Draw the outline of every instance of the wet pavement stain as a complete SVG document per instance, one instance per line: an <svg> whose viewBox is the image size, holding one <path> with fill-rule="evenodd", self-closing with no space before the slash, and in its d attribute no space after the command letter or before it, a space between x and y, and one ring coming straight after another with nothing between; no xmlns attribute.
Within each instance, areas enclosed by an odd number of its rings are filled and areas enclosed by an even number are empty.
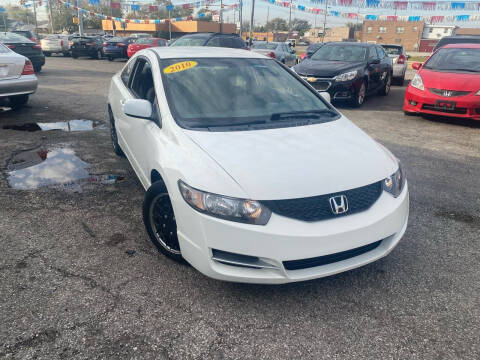
<svg viewBox="0 0 480 360"><path fill-rule="evenodd" d="M10 111L13 109L9 107L4 107L0 106L0 114L6 112Z"/></svg>
<svg viewBox="0 0 480 360"><path fill-rule="evenodd" d="M31 132L42 131L46 131L59 130L67 132L91 131L97 128L102 128L102 124L100 121L86 120L81 119L79 120L74 120L57 122L45 123L38 122L36 123L29 123L17 125L4 125L2 128L6 130L11 130Z"/></svg>
<svg viewBox="0 0 480 360"><path fill-rule="evenodd" d="M62 191L81 192L86 188L96 184L109 185L122 181L125 177L109 174L90 174L88 171L89 164L83 161L75 155L75 151L68 147L49 147L25 151L15 154L10 160L7 165L7 174L9 186L15 189L22 190L31 190L43 187L52 187Z"/></svg>

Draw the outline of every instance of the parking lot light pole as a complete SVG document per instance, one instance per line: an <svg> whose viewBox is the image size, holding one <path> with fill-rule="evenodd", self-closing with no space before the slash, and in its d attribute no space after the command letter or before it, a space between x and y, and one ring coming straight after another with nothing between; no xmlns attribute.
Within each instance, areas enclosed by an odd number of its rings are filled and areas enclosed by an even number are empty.
<svg viewBox="0 0 480 360"><path fill-rule="evenodd" d="M243 16L243 0L240 0L239 5L239 20L240 26L239 30L240 34L240 37L242 37L243 29L243 25L242 23L243 19L242 14Z"/></svg>
<svg viewBox="0 0 480 360"><path fill-rule="evenodd" d="M323 28L322 43L324 42L326 30L327 17L328 1L329 0L325 0L325 6L324 21Z"/></svg>
<svg viewBox="0 0 480 360"><path fill-rule="evenodd" d="M77 8L77 13L79 24L79 35L82 36L84 35L83 28L83 18L82 13L79 6L80 4L80 0L76 0Z"/></svg>

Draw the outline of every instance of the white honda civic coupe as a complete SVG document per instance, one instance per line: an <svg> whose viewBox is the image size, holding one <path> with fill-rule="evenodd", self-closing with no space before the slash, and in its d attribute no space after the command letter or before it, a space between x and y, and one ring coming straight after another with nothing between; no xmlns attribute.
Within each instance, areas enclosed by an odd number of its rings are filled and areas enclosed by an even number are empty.
<svg viewBox="0 0 480 360"><path fill-rule="evenodd" d="M150 238L162 253L176 260L185 260L205 275L222 280L257 283L282 283L319 278L362 266L385 256L396 246L406 230L409 211L409 195L404 171L398 159L342 115L308 84L287 68L273 59L244 50L201 47L165 47L147 49L137 53L112 80L108 98L108 107L114 151L120 155L125 154L146 190L143 207L143 219Z"/></svg>

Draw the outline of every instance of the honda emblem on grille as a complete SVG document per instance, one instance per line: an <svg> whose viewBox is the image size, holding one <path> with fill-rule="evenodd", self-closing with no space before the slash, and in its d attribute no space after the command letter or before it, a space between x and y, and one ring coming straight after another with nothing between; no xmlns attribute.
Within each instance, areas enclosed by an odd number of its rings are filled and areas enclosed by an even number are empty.
<svg viewBox="0 0 480 360"><path fill-rule="evenodd" d="M446 97L451 97L453 95L453 91L445 90L443 92L443 96Z"/></svg>
<svg viewBox="0 0 480 360"><path fill-rule="evenodd" d="M330 198L329 200L331 209L333 213L337 215L342 214L348 211L348 204L347 197L344 195L338 195L340 196L335 196Z"/></svg>

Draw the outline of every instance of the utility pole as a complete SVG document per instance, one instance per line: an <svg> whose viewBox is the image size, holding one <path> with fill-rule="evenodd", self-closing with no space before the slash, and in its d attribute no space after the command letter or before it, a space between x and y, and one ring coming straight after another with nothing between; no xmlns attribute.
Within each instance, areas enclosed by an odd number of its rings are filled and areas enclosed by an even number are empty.
<svg viewBox="0 0 480 360"><path fill-rule="evenodd" d="M36 4L36 0L33 1L34 14L35 28L35 32L38 33L38 31L37 26L38 28L37 19Z"/></svg>
<svg viewBox="0 0 480 360"><path fill-rule="evenodd" d="M223 21L223 0L220 1L220 6L219 21L220 33L223 33L223 25L222 27Z"/></svg>
<svg viewBox="0 0 480 360"><path fill-rule="evenodd" d="M249 46L253 45L252 44L252 35L254 23L254 16L255 0L252 0L251 16L250 21L249 38Z"/></svg>
<svg viewBox="0 0 480 360"><path fill-rule="evenodd" d="M54 25L52 9L52 1L50 0L48 0L48 3L47 3L49 11L49 16L51 32L53 35L54 31Z"/></svg>
<svg viewBox="0 0 480 360"><path fill-rule="evenodd" d="M290 0L289 15L288 32L288 38L287 40L291 38L291 23L292 7L292 0Z"/></svg>
<svg viewBox="0 0 480 360"><path fill-rule="evenodd" d="M326 31L327 15L328 4L328 0L325 0L325 6L324 21L323 28L322 43L324 42Z"/></svg>
<svg viewBox="0 0 480 360"><path fill-rule="evenodd" d="M267 37L266 41L268 42L268 37L269 33L268 29L269 15L269 7L271 6L268 6L267 9L267 17L266 24L265 28L267 33Z"/></svg>
<svg viewBox="0 0 480 360"><path fill-rule="evenodd" d="M111 18L112 24L112 35L115 36L116 34L116 24L114 19L113 18L113 10L111 4L112 4L112 0L109 1L110 9L110 16L112 19Z"/></svg>
<svg viewBox="0 0 480 360"><path fill-rule="evenodd" d="M79 6L80 4L80 0L76 0L77 8L77 13L79 24L79 36L83 36L84 35L83 28L83 15L81 11Z"/></svg>
<svg viewBox="0 0 480 360"><path fill-rule="evenodd" d="M171 40L172 39L171 34L171 12L169 9L168 13L169 19L169 40Z"/></svg>
<svg viewBox="0 0 480 360"><path fill-rule="evenodd" d="M243 0L240 0L239 5L239 18L240 28L239 26L240 37L242 37L243 29Z"/></svg>

